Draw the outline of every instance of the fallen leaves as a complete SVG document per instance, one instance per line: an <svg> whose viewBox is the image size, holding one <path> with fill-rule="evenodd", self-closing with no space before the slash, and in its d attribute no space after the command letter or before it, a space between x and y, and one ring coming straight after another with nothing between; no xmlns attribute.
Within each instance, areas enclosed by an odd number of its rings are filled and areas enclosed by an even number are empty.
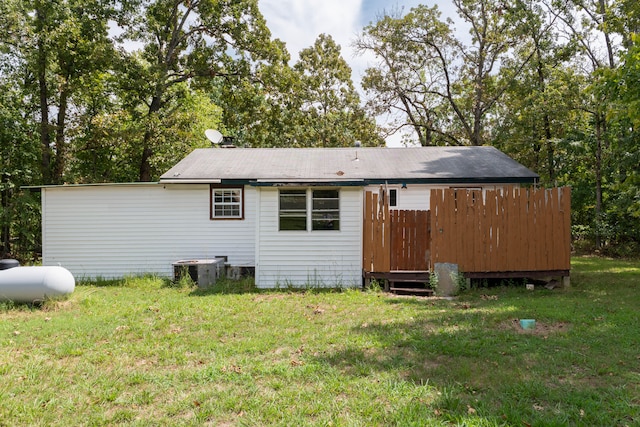
<svg viewBox="0 0 640 427"><path fill-rule="evenodd" d="M306 307L313 310L313 314L322 314L326 311L318 305L307 305Z"/></svg>
<svg viewBox="0 0 640 427"><path fill-rule="evenodd" d="M222 367L221 370L224 373L233 373L240 374L242 373L242 369L240 366L234 365L233 364L231 365Z"/></svg>

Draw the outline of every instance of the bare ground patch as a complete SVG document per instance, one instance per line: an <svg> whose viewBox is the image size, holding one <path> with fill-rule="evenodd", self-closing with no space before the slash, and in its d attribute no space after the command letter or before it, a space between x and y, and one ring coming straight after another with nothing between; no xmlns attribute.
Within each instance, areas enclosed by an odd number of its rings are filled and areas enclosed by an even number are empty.
<svg viewBox="0 0 640 427"><path fill-rule="evenodd" d="M563 333L568 331L572 326L566 322L544 322L536 320L535 328L526 330L521 327L519 319L511 319L500 326L506 330L513 330L520 334L525 334L542 336L546 336L557 333Z"/></svg>

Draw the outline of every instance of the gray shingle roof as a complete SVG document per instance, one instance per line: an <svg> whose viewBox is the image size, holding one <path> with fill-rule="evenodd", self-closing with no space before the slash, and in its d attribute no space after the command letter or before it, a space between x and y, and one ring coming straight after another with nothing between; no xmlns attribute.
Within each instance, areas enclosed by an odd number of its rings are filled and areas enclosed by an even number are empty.
<svg viewBox="0 0 640 427"><path fill-rule="evenodd" d="M162 176L159 182L252 182L256 185L276 183L352 183L413 182L436 183L474 182L483 183L524 183L537 181L539 176L492 146L476 147L424 147L402 148L218 148L196 149Z"/></svg>

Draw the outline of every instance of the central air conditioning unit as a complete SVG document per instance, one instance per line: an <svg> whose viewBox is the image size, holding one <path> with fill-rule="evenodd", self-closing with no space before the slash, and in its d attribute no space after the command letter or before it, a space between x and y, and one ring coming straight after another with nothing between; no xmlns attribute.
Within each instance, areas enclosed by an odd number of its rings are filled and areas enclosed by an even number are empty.
<svg viewBox="0 0 640 427"><path fill-rule="evenodd" d="M221 257L220 258L208 259L178 260L172 264L173 268L174 281L178 281L187 274L197 284L199 288L206 288L215 284L218 279L225 276L225 258Z"/></svg>

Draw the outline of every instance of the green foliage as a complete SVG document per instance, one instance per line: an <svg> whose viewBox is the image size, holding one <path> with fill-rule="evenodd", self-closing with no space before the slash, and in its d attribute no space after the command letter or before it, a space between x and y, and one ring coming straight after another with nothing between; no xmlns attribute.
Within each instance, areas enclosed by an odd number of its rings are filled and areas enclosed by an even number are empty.
<svg viewBox="0 0 640 427"><path fill-rule="evenodd" d="M340 53L340 48L330 36L321 33L313 46L301 51L299 60L292 68L287 64L288 56L283 55L282 60L259 65L256 70L256 80L227 79L220 81L216 101L224 108L224 124L239 145L254 147L309 147L324 146L329 147L352 146L358 140L365 146L378 146L384 143L379 134L374 120L360 105L359 96L353 85L350 68Z"/></svg>
<svg viewBox="0 0 640 427"><path fill-rule="evenodd" d="M38 202L31 193L19 190L21 186L32 183L37 179L39 172L37 147L30 143L29 135L31 130L28 120L22 115L22 92L12 84L12 70L7 68L2 71L10 73L7 77L0 77L0 211L0 257L14 257L23 261L27 261L37 257L39 246L40 223Z"/></svg>
<svg viewBox="0 0 640 427"><path fill-rule="evenodd" d="M248 78L258 64L268 60L276 60L281 56L280 44L270 42L270 33L258 9L257 0L242 0L165 1L157 0L135 11L123 24L124 32L121 39L144 43L141 50L125 56L121 72L120 86L127 111L134 122L141 121L136 163L139 167L139 181L153 180L167 163L185 154L185 150L175 147L176 142L182 139L165 134L165 130L174 131L184 123L178 112L193 86L210 87L212 77Z"/></svg>
<svg viewBox="0 0 640 427"><path fill-rule="evenodd" d="M383 291L383 287L379 281L375 279L373 279L366 288L366 292L378 293Z"/></svg>
<svg viewBox="0 0 640 427"><path fill-rule="evenodd" d="M191 277L189 273L189 266L183 266L178 273L178 277L168 283L168 286L177 288L188 289L194 288L197 284Z"/></svg>
<svg viewBox="0 0 640 427"><path fill-rule="evenodd" d="M340 48L329 35L321 34L316 40L313 46L301 51L299 60L293 68L298 73L299 81L296 95L299 105L299 112L296 116L297 128L293 142L293 146L320 146L324 147L353 146L357 140L367 145L380 145L382 141L376 138L375 122L364 113L360 106L360 100L351 80L351 69L340 54Z"/></svg>
<svg viewBox="0 0 640 427"><path fill-rule="evenodd" d="M522 36L521 15L527 15L526 5L522 3L517 7L504 7L503 2L488 0L477 1L457 0L454 4L461 21L470 29L469 45L456 37L450 20L443 21L437 7L416 6L404 16L386 16L366 28L356 44L360 52L374 53L379 61L378 65L368 69L362 84L370 99L369 106L379 113L401 111L401 115L390 131L395 131L405 126L411 126L421 145L480 145L490 141L489 121L496 104L528 58L520 59L512 55ZM513 74L505 78L494 72L501 64L510 64Z"/></svg>

